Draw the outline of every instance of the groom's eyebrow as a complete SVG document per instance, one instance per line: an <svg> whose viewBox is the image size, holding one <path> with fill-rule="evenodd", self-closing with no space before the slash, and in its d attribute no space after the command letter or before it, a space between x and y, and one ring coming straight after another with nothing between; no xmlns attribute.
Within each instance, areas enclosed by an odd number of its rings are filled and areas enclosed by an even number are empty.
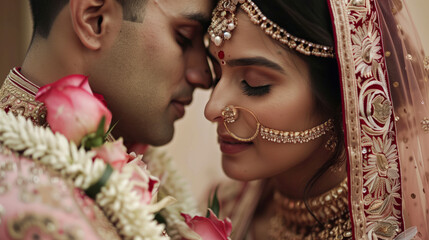
<svg viewBox="0 0 429 240"><path fill-rule="evenodd" d="M183 15L184 18L194 21L198 22L202 26L204 31L206 31L207 30L209 26L211 21L209 16L206 16L206 15L202 13L197 12L195 13L188 13Z"/></svg>

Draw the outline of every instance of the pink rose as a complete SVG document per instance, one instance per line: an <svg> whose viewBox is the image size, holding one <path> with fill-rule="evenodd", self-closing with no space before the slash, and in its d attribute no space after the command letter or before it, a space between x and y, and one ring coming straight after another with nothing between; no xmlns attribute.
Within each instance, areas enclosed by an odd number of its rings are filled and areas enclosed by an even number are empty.
<svg viewBox="0 0 429 240"><path fill-rule="evenodd" d="M114 142L107 142L102 145L99 147L93 149L96 153L96 158L99 158L104 160L104 162L108 163L115 169L119 171L121 171L124 165L128 162L129 158L129 156L126 151L127 151L124 145L123 146L123 141L121 137L120 139Z"/></svg>
<svg viewBox="0 0 429 240"><path fill-rule="evenodd" d="M133 185L133 190L139 193L141 199L141 203L146 204L150 204L152 200L153 195L157 194L158 188L159 179L151 175L147 169L147 165L142 161L142 155L135 157L133 157L137 155L134 153L132 153L128 156L133 159L125 166L132 171L132 175L130 180Z"/></svg>
<svg viewBox="0 0 429 240"><path fill-rule="evenodd" d="M195 232L200 235L203 240L228 240L232 230L232 225L229 219L227 217L224 221L220 221L216 216L210 208L210 214L209 218L202 217L196 216L191 219L190 215L185 214L181 214L185 219L186 224Z"/></svg>
<svg viewBox="0 0 429 240"><path fill-rule="evenodd" d="M129 152L133 152L137 154L143 155L149 147L149 145L147 144L140 143L136 143L134 144L133 144L129 146L127 146L129 150Z"/></svg>
<svg viewBox="0 0 429 240"><path fill-rule="evenodd" d="M85 135L95 132L103 116L106 118L104 129L106 133L111 122L112 115L105 105L99 100L100 96L95 97L91 90L86 76L80 75L70 75L59 80L51 84L46 85L41 88L36 95L36 100L44 103L47 108L47 121L54 132L59 132L75 143L80 145L80 142Z"/></svg>

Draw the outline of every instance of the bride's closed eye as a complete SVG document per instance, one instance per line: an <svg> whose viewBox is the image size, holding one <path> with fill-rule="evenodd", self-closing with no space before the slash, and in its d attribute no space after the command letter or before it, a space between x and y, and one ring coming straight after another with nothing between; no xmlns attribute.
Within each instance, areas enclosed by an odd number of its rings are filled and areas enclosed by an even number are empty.
<svg viewBox="0 0 429 240"><path fill-rule="evenodd" d="M271 85L252 86L245 80L242 80L241 83L241 87L244 94L248 96L261 96L265 95L269 93L271 89Z"/></svg>

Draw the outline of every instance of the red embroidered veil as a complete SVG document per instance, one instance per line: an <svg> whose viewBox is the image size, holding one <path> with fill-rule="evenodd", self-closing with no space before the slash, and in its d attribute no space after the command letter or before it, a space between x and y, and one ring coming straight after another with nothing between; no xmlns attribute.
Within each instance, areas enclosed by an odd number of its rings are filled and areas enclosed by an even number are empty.
<svg viewBox="0 0 429 240"><path fill-rule="evenodd" d="M327 0L331 17L335 41L335 56L337 60L340 78L344 136L348 167L349 209L352 225L353 239L429 239L429 59L425 57L420 41L403 0ZM244 236L252 217L255 201L261 193L259 185L255 183L256 187L245 189L247 196L242 198L232 212L235 236ZM271 7L275 6L261 0L259 2Z"/></svg>
<svg viewBox="0 0 429 240"><path fill-rule="evenodd" d="M343 107L345 138L348 161L349 207L352 220L354 239L410 239L405 237L412 236L416 226L418 231L416 238L429 239L429 119L429 90L428 81L429 71L422 47L404 3L399 0L328 0L336 39L336 54L340 71Z"/></svg>

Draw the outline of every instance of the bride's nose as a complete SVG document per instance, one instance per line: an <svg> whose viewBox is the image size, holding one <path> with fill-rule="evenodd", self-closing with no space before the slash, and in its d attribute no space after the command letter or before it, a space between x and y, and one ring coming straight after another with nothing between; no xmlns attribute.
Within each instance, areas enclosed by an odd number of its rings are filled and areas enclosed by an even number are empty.
<svg viewBox="0 0 429 240"><path fill-rule="evenodd" d="M206 105L205 108L204 114L207 120L214 122L219 122L223 120L221 114L221 113L225 106L229 105L234 104L234 95L233 88L232 88L220 80L214 89L209 100Z"/></svg>

